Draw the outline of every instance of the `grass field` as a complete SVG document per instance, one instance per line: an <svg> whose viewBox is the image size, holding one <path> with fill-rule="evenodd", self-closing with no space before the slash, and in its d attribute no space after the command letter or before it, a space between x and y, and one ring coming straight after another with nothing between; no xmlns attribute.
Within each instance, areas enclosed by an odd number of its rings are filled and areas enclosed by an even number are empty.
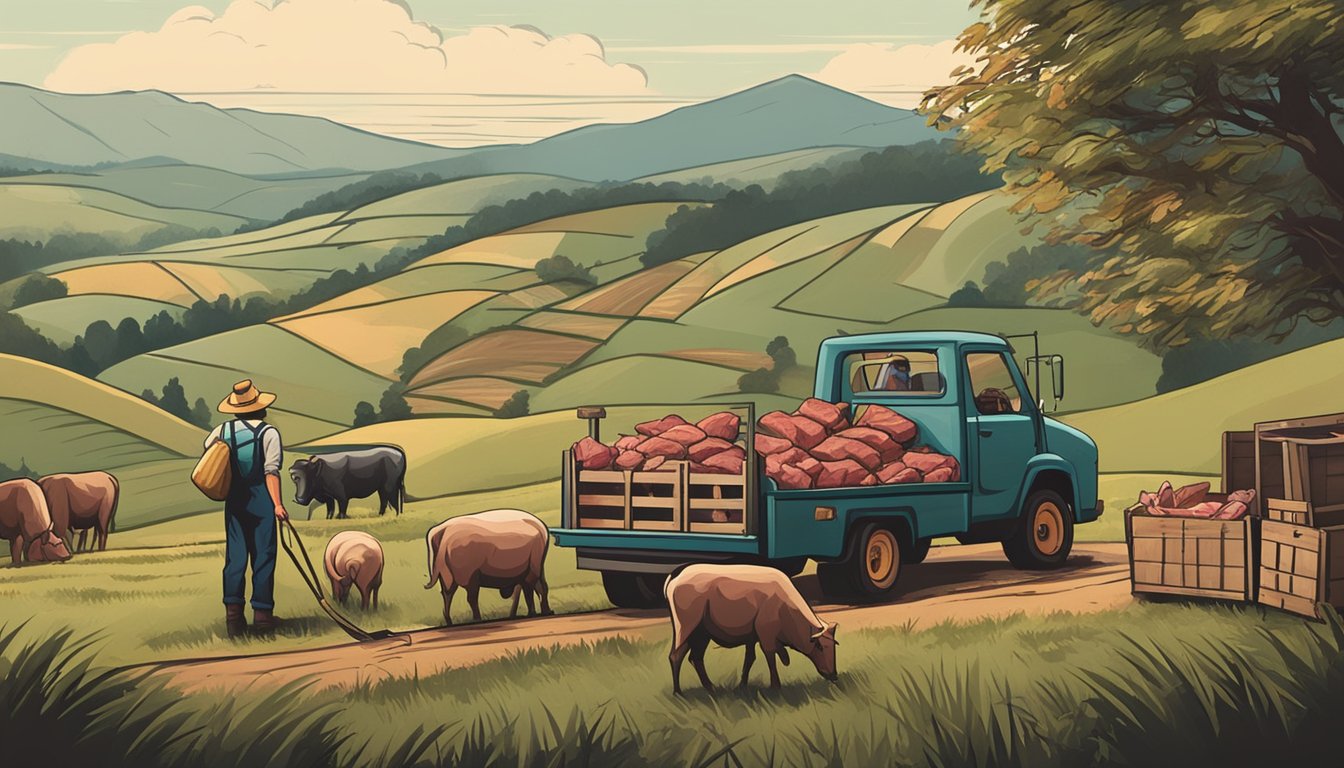
<svg viewBox="0 0 1344 768"><path fill-rule="evenodd" d="M48 636L32 625L0 634L0 662L9 672L0 699L7 713L0 735L12 748L38 739L56 744L73 764L96 763L111 753L140 765L248 765L264 762L371 766L468 765L967 765L1010 766L1146 765L1337 765L1337 722L1344 709L1344 626L1337 617L1323 625L1252 608L1157 605L1087 616L1022 617L914 631L838 631L838 683L825 683L797 653L779 692L763 690L760 663L750 688L709 694L692 682L683 698L671 695L665 642L614 641L534 652L432 675L379 680L350 691L247 691L227 698L165 690L159 682L101 674L68 635ZM730 687L740 667L740 652L712 648L706 656L711 679Z"/></svg>
<svg viewBox="0 0 1344 768"><path fill-rule="evenodd" d="M1344 411L1344 389L1341 385L1341 357L1344 353L1344 341L1332 341L1303 349L1191 386L1135 402L1064 417L1066 421L1091 435L1103 447L1100 460L1102 472L1142 472L1163 467L1181 471L1212 473L1220 471L1222 431L1251 429L1254 422Z"/></svg>

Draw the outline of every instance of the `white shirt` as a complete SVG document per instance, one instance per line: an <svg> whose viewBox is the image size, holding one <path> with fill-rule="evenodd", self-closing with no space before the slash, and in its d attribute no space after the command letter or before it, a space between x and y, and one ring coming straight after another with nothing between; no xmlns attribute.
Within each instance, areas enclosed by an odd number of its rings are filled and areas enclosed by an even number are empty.
<svg viewBox="0 0 1344 768"><path fill-rule="evenodd" d="M262 433L261 439L264 467L264 474L279 475L282 461L282 444L278 429L268 424L268 428ZM221 440L223 424L214 428L204 442L204 447L207 448L215 442ZM237 419L242 423L253 429L263 423L259 420L247 420Z"/></svg>

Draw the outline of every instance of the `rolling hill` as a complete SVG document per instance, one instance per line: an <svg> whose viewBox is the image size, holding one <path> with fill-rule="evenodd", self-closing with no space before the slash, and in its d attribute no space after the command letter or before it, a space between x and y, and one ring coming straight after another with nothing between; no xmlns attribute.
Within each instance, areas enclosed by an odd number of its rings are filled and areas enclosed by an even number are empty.
<svg viewBox="0 0 1344 768"><path fill-rule="evenodd" d="M679 203L630 205L544 220L427 256L391 276L288 317L132 358L102 373L102 379L135 392L179 375L191 398L215 393L221 374L249 376L296 394L282 405L299 440L331 435L350 423L356 402L378 403L384 389L398 380L404 355L441 327L453 326L461 337L429 353L407 381L406 399L418 415L487 416L519 390L529 391L533 411L563 410L594 399L613 404L741 399L737 377L768 364L763 348L776 335L787 335L802 365L781 380L781 396L802 398L811 388L810 359L819 341L837 333L939 327L1004 331L1041 330L1043 348L1086 360L1095 349L1107 350L1104 364L1074 365L1068 410L1110 405L1150 395L1161 368L1158 358L1068 312L1044 309L945 309L946 296L995 257L1031 240L1013 227L1002 195L985 193L937 205L905 205L854 211L782 228L722 249L642 270L636 258L648 236ZM377 222L393 235L435 210L451 210L455 183L404 194L345 214L328 214L258 233L160 249L159 271L180 274L183 265L168 260L189 253L225 254L218 261L273 265L294 250L310 247L352 222ZM542 284L533 270L539 260L559 252L594 267L602 282L592 289L573 282ZM88 267L106 276L114 269L146 269L146 262ZM124 281L146 295L152 279L127 275ZM166 301L184 301L191 292L172 297L169 283L158 276Z"/></svg>
<svg viewBox="0 0 1344 768"><path fill-rule="evenodd" d="M5 184L31 184L106 191L162 208L183 208L252 220L273 220L319 195L368 177L362 173L314 174L307 173L290 176L246 176L207 167L177 164L127 165L81 172L47 173L3 178Z"/></svg>
<svg viewBox="0 0 1344 768"><path fill-rule="evenodd" d="M241 174L288 173L329 169L372 170L400 167L453 156L456 151L372 134L318 118L263 113L244 109L222 109L155 91L84 95L58 94L19 84L0 83L0 154L69 166L90 166L106 163L118 164L148 159L209 167Z"/></svg>
<svg viewBox="0 0 1344 768"><path fill-rule="evenodd" d="M1220 472L1221 436L1223 431L1249 429L1255 422L1324 413L1344 412L1344 340L1337 340L1292 352L1192 386L1137 401L1068 416L1064 420L1093 436L1101 446L1100 465L1103 472L1145 472L1171 470L1215 475Z"/></svg>
<svg viewBox="0 0 1344 768"><path fill-rule="evenodd" d="M171 225L195 230L216 229L222 232L231 232L249 220L241 217L188 208L155 206L114 192L88 187L77 187L46 183L17 183L5 178L0 185L0 238L45 242L54 234L65 232L93 233L129 246L145 236Z"/></svg>
<svg viewBox="0 0 1344 768"><path fill-rule="evenodd" d="M120 481L122 498L116 517L119 529L204 511L218 506L198 493L187 480L200 452L205 433L130 394L64 370L19 357L0 355L0 420L5 436L0 448L0 461L15 467L24 462L41 474L98 470L111 471Z"/></svg>

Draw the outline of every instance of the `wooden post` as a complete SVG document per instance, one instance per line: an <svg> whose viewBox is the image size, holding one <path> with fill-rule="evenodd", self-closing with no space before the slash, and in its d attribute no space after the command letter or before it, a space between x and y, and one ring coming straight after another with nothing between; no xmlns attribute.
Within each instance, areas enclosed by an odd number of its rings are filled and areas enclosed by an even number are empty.
<svg viewBox="0 0 1344 768"><path fill-rule="evenodd" d="M600 420L606 417L606 412L604 408L597 406L584 406L577 409L576 414L579 419L584 419L588 421L589 435L593 440L600 442Z"/></svg>
<svg viewBox="0 0 1344 768"><path fill-rule="evenodd" d="M623 517L624 529L628 530L632 530L632 482L633 472L629 470L624 471L623 494Z"/></svg>

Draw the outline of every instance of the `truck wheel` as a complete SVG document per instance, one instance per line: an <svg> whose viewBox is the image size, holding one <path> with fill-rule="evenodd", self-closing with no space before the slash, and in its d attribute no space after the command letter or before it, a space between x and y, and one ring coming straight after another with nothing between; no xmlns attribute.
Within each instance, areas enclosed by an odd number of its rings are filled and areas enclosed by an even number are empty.
<svg viewBox="0 0 1344 768"><path fill-rule="evenodd" d="M654 574L648 574L611 571L601 571L603 586L609 601L616 607L629 608L652 608L661 605L664 600L662 592L664 577Z"/></svg>
<svg viewBox="0 0 1344 768"><path fill-rule="evenodd" d="M932 543L932 538L925 538L917 541L909 548L908 552L903 552L903 559L905 563L914 564L922 563L926 558L931 549Z"/></svg>
<svg viewBox="0 0 1344 768"><path fill-rule="evenodd" d="M1074 522L1072 513L1064 499L1053 490L1039 490L1029 495L1013 535L1003 542L1003 549L1010 562L1019 569L1040 570L1057 568L1065 563L1072 547Z"/></svg>
<svg viewBox="0 0 1344 768"><path fill-rule="evenodd" d="M877 523L871 523L856 530L850 549L850 554L845 560L818 565L819 582L824 593L832 599L855 600L862 602L879 601L892 595L898 578L902 561L902 546L896 532Z"/></svg>

